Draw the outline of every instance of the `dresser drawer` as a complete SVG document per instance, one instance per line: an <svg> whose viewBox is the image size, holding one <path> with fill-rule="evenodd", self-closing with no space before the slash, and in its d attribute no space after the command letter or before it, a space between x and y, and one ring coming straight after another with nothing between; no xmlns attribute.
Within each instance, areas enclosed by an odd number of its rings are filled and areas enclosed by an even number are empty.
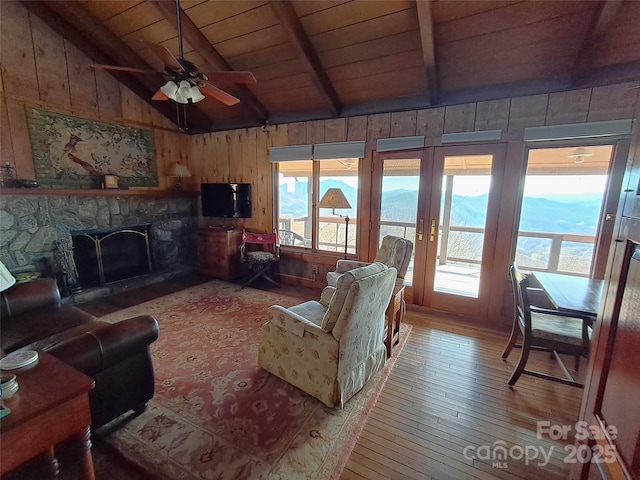
<svg viewBox="0 0 640 480"><path fill-rule="evenodd" d="M231 280L237 278L243 274L243 269L240 263L240 248L242 236L242 230L200 229L198 232L198 270L203 274L216 278L227 280Z"/></svg>

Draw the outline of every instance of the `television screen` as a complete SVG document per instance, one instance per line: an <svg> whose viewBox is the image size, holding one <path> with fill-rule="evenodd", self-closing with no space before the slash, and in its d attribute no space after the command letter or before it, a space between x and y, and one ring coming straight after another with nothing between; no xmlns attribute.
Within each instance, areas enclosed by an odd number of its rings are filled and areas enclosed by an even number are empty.
<svg viewBox="0 0 640 480"><path fill-rule="evenodd" d="M207 217L236 218L251 218L251 185L244 183L209 183L207 184L201 184L201 196L202 216Z"/></svg>

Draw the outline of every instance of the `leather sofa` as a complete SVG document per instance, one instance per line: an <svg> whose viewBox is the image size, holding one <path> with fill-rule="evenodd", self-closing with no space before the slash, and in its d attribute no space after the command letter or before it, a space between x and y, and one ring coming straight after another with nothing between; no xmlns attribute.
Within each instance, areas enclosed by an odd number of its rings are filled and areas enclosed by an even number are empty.
<svg viewBox="0 0 640 480"><path fill-rule="evenodd" d="M55 279L42 279L15 285L0 295L0 346L3 354L24 350L43 350L59 358L96 381L90 396L92 426L94 430L131 409L140 414L154 394L154 377L150 346L158 337L159 331L157 321L152 316L142 315L113 324L102 321L76 307L63 305Z"/></svg>

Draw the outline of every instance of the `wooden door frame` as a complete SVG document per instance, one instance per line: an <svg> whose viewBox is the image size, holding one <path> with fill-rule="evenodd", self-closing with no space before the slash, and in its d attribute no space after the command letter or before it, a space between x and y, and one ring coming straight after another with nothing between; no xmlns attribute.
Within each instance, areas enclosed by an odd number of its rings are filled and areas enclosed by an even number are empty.
<svg viewBox="0 0 640 480"><path fill-rule="evenodd" d="M479 144L440 146L434 148L433 169L443 167L445 156L484 155L493 155L490 177L491 184L487 207L487 215L484 234L484 244L481 262L483 267L481 273L478 297L474 298L437 292L433 289L434 272L430 272L426 281L423 302L427 303L429 307L465 315L478 320L485 320L488 316L491 293L496 284L497 274L494 268L498 238L498 230L506 161L507 143L484 143ZM429 202L430 208L429 217L424 220L428 228L430 220L439 218L441 188L439 184L432 192ZM425 265L435 270L435 262L431 265L431 260L427 257ZM429 256L432 260L437 253L431 249ZM432 169L432 178L436 176L436 171ZM442 171L437 178L442 178ZM500 273L500 279L504 278Z"/></svg>
<svg viewBox="0 0 640 480"><path fill-rule="evenodd" d="M368 255L365 260L371 262L377 253L379 240L382 186L383 176L383 161L389 159L401 159L416 158L420 159L420 177L421 181L418 193L418 200L423 195L424 189L423 180L426 168L430 168L433 160L433 147L425 147L418 149L413 149L383 152L373 151L370 180L369 185L371 185L370 196L369 230ZM421 303L422 295L412 285L405 288L405 302L410 303ZM416 247L418 241L417 236L413 238L414 248L414 275L423 273L420 267L416 273L415 265L424 260ZM416 221L416 232L419 219L424 217L424 211L427 206L418 201Z"/></svg>
<svg viewBox="0 0 640 480"><path fill-rule="evenodd" d="M615 225L615 218L620 198L625 171L626 164L629 153L631 142L631 138L612 140L613 150L608 173L608 178L607 183L603 197L602 209L600 213L598 228L596 234L596 242L594 246L594 253L593 262L591 273L592 278L604 279Z"/></svg>
<svg viewBox="0 0 640 480"><path fill-rule="evenodd" d="M429 220L433 217L430 208L439 208L439 200L437 206L431 201L433 172L437 151L450 156L463 155L480 155L489 154L493 155L491 174L491 193L488 205L487 222L485 226L485 240L487 247L483 249L482 262L484 266L478 298L471 299L473 306L467 308L465 313L471 317L483 320L487 318L491 287L495 285L497 277L501 282L505 277L502 272L498 272L493 263L496 254L494 246L499 237L498 232L507 147L507 143L485 143L469 145L432 146L417 149L388 152L373 152L373 156L370 197L371 201L369 239L367 261L371 261L377 252L380 227L378 220L380 216L383 172L383 160L391 159L419 158L421 162L416 223L416 232L420 231L420 220L424 222L423 240L419 240L417 234L414 240L414 286L407 289L407 302L424 306L427 299L425 287L415 288L416 278L426 278L427 249L424 245L428 238ZM460 297L456 296L456 305L460 304ZM482 308L478 309L477 305L480 300ZM508 258L508 252L503 255Z"/></svg>

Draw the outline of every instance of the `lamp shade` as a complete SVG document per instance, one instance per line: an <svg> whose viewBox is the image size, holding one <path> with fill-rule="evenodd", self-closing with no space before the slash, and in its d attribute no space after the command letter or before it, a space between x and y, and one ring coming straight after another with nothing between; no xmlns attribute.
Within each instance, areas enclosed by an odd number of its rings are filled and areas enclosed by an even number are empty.
<svg viewBox="0 0 640 480"><path fill-rule="evenodd" d="M350 209L351 206L340 188L329 188L325 193L322 198L318 204L318 208L345 209Z"/></svg>
<svg viewBox="0 0 640 480"><path fill-rule="evenodd" d="M0 292L4 291L16 283L16 279L13 276L0 260Z"/></svg>
<svg viewBox="0 0 640 480"><path fill-rule="evenodd" d="M186 178L190 178L191 176L190 172L187 166L177 162L171 165L168 175L174 177Z"/></svg>

